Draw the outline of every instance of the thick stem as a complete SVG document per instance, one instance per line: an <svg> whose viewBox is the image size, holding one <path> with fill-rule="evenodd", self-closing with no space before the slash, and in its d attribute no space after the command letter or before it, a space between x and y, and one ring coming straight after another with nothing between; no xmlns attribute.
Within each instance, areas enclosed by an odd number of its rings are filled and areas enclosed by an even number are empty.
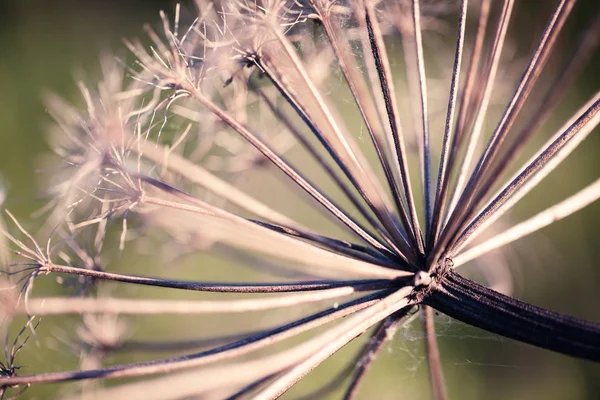
<svg viewBox="0 0 600 400"><path fill-rule="evenodd" d="M600 362L600 324L590 322L567 316L535 306L501 294L461 276L450 270L425 297L423 302L447 315L474 326L509 338L568 355Z"/></svg>

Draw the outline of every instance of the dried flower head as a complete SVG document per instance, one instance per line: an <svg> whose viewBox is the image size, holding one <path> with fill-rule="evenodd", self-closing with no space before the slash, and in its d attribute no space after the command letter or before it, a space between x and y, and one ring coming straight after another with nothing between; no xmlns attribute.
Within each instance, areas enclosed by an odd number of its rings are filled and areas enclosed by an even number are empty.
<svg viewBox="0 0 600 400"><path fill-rule="evenodd" d="M81 370L22 375L13 367L14 351L0 370L2 391L40 383L121 378L146 378L116 386L82 386L85 398L143 397L148 398L276 398L360 334L369 336L348 368L309 396L317 397L345 383L345 398L353 398L373 361L396 330L418 316L423 321L433 398L447 398L434 329L433 309L466 323L509 338L576 357L600 362L600 325L550 311L505 295L456 273L459 267L579 210L600 197L600 180L517 225L500 219L588 137L600 122L600 91L584 104L531 158L517 168L515 161L569 88L599 43L600 17L596 19L537 103L523 111L576 1L559 0L503 111L491 133L483 128L491 104L501 102L500 67L515 1L480 0L472 11L467 0L457 5L424 1L244 1L198 2L199 15L183 28L178 6L173 18L162 13L162 33L147 27L150 47L139 41L125 41L135 60L126 78L118 62L103 62L103 81L95 88L79 85L87 107L81 111L52 96L48 105L57 122L51 144L63 163L52 187L51 233L44 248L11 217L27 240L7 234L23 259L10 265L17 292L7 313L31 315L83 314L83 325L78 328ZM165 265L174 265L181 255L207 251L250 268L225 275L216 275L207 257L200 269L204 276L220 276L220 282L178 280L106 271L110 221L119 221L119 249L138 242L137 251L163 246ZM150 342L130 340L124 322L115 316L124 315L216 315L225 332L208 326L202 339ZM445 86L429 91L422 33L428 27L436 36L449 30L446 14L459 14L449 88L441 106L433 104ZM220 293L221 297L202 299L124 297L103 288L106 281L187 291ZM72 297L30 296L37 276L57 273L71 275L76 292ZM104 366L105 356L127 350L186 353L134 363ZM247 330L246 313L274 325ZM403 67L398 66L389 46L403 48ZM466 41L467 18L474 19L473 41Z"/></svg>

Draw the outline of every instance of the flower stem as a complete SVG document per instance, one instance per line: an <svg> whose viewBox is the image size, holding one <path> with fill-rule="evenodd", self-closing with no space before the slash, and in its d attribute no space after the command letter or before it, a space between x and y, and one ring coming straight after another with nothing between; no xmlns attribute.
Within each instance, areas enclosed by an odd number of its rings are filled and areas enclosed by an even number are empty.
<svg viewBox="0 0 600 400"><path fill-rule="evenodd" d="M501 294L461 276L450 270L425 298L423 302L445 314L466 323L499 335L575 357L596 361L600 361L600 324L582 320L541 308Z"/></svg>

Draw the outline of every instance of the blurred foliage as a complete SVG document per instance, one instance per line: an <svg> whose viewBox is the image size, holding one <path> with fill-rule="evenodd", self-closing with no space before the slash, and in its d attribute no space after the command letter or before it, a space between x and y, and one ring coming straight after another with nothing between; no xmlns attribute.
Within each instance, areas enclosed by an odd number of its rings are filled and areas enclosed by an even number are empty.
<svg viewBox="0 0 600 400"><path fill-rule="evenodd" d="M75 78L93 76L97 73L99 55L106 51L122 48L121 37L142 36L143 23L158 23L158 9L172 10L175 2L154 0L52 0L4 0L0 6L0 175L9 192L4 206L12 211L27 227L35 230L41 221L31 219L31 213L41 205L39 178L36 168L40 159L49 149L45 141L45 129L51 121L44 108L42 98L44 91L50 90L70 99L78 98ZM600 368L594 364L551 353L497 337L439 316L437 321L442 358L451 399L532 399L594 399L600 397ZM504 250L513 274L516 296L530 302L579 317L600 321L600 267L600 205L595 205ZM400 332L376 363L361 392L363 398L429 398L429 390L420 327L416 324ZM557 199L554 189L560 187L559 195L575 191L598 176L600 140L598 130L576 154L516 209L515 218L524 217ZM45 319L39 327L38 344L32 339L18 360L23 367L20 373L77 368L77 358L62 341L63 325L76 326L78 320L75 316ZM584 82L569 92L565 107L560 108L547 124L548 134L600 86L599 51L579 81ZM553 2L526 1L518 7L512 33L526 38L541 32ZM595 0L589 0L577 6L550 64L550 69L562 60L586 22L599 11ZM194 331L205 324L218 324L218 320L184 321L166 317L159 324L142 319L131 319L137 333L151 328L155 334L184 336L176 330ZM330 377L357 349L357 343L352 343L349 348L336 355L290 393L289 398ZM40 399L59 397L62 393L57 386L49 385L29 389L23 398ZM172 272L182 279L198 277L198 268L190 262ZM144 264L137 254L125 254L120 261L123 265ZM226 270L226 263L203 257L203 261ZM518 42L524 56L532 46L532 42ZM110 360L124 362L142 358L127 355ZM145 274L160 274L158 265L144 269ZM149 295L159 293L139 289L135 293ZM124 269L135 273L134 267Z"/></svg>

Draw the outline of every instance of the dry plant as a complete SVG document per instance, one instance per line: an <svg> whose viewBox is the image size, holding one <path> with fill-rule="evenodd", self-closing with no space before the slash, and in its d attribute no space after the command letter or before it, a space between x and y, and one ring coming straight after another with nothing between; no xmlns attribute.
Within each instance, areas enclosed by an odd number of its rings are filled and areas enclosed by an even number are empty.
<svg viewBox="0 0 600 400"><path fill-rule="evenodd" d="M352 362L325 387L315 389L313 399L345 383L345 399L355 398L361 381L383 347L398 328L417 316L423 321L433 398L447 398L436 340L432 310L499 335L575 357L600 361L600 325L528 304L459 275L457 268L580 210L600 197L600 180L522 222L494 224L577 148L600 122L599 91L520 167L514 164L595 51L600 37L600 18L590 26L534 104L525 107L576 1L559 0L509 96L504 111L490 133L483 128L492 102L497 105L509 79L499 78L514 1L462 0L459 5L426 1L244 0L198 2L198 15L184 27L179 6L172 17L162 14L162 33L148 27L149 47L138 41L125 41L136 62L126 71L107 58L102 65L104 79L95 87L79 85L86 105L82 111L51 95L47 104L57 123L50 142L61 163L52 175L47 241L39 242L8 213L16 234L5 233L18 259L8 261L9 286L2 290L4 315L26 314L28 322L7 349L0 380L3 395L20 392L31 385L72 381L87 382L71 395L87 398L276 398L360 334L369 336ZM145 246L163 246L169 268L183 254L208 251L258 270L252 283L227 275L221 282L178 280L106 271L105 246L113 253L153 237ZM18 370L15 358L41 315L82 314L79 328L81 364L77 370L27 375ZM124 338L127 329L119 315L220 315L227 332L195 340L135 341ZM429 89L422 32L457 32L448 95L445 91L438 135L434 97L447 86ZM106 282L152 286L178 291L214 292L223 297L204 299L158 299L116 296ZM73 295L66 297L38 296L32 288L39 275L75 276ZM286 309L287 322L250 332L230 322L228 315L263 315L276 309ZM143 362L105 366L105 355L128 350L187 353ZM390 54L390 42L403 49L402 66ZM298 209L293 200L306 201L319 215ZM473 40L466 47L467 17L473 20ZM118 378L138 378L105 387L97 383ZM298 309L316 302L320 311L302 314ZM118 244L104 246L113 231L119 236ZM458 14L456 29L445 21ZM112 231L109 221L120 221Z"/></svg>

